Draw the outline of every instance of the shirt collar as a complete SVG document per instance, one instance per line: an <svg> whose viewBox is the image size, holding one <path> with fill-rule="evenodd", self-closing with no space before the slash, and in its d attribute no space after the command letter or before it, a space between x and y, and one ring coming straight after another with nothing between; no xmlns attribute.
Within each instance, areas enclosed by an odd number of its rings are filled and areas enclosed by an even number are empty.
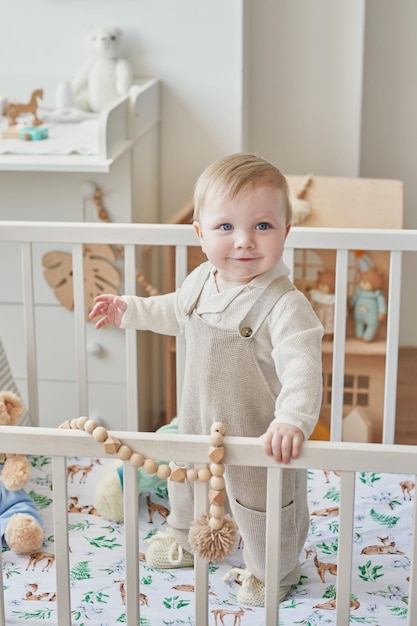
<svg viewBox="0 0 417 626"><path fill-rule="evenodd" d="M257 276L251 281L243 286L245 287L249 286L263 289L269 285L273 281L282 276L291 274L289 269L281 257L277 264L269 270L261 275ZM210 272L212 276L216 273L216 268L211 264Z"/></svg>

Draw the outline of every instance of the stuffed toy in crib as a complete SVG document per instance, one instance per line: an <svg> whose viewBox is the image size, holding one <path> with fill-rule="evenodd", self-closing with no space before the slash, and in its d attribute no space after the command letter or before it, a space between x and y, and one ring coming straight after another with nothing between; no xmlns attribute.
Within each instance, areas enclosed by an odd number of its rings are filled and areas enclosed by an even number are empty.
<svg viewBox="0 0 417 626"><path fill-rule="evenodd" d="M14 552L21 554L27 554L39 550L43 541L43 532L42 521L34 502L24 490L24 486L28 483L31 474L29 460L23 455L9 455L2 453L1 457L3 467L0 477L0 522L2 545L6 545ZM5 391L0 393L0 425L15 425L25 410L21 399L13 393Z"/></svg>
<svg viewBox="0 0 417 626"><path fill-rule="evenodd" d="M123 522L124 517L123 502L123 462L119 459L110 463L105 470L99 483L97 484L94 495L94 506L100 516L107 520L119 523ZM166 486L168 480L160 478L155 474L148 474L142 468L138 468L138 489L139 493L145 493ZM161 427L157 432L168 434L178 432L177 418L174 418L170 423Z"/></svg>
<svg viewBox="0 0 417 626"><path fill-rule="evenodd" d="M92 53L91 57L81 68L72 81L73 103L76 108L99 113L120 97L127 95L132 84L132 70L128 61L120 57L121 31L114 27L99 26L91 29L87 35L86 45Z"/></svg>

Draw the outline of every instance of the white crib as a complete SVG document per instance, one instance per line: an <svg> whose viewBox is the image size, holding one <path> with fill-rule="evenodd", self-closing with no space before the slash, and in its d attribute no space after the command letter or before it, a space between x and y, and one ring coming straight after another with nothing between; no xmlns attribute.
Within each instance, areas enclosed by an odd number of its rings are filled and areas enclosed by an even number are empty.
<svg viewBox="0 0 417 626"><path fill-rule="evenodd" d="M331 442L310 441L305 444L301 458L291 465L312 470L340 470L340 501L337 561L336 603L329 603L328 623L346 626L358 615L351 599L352 563L355 532L354 516L356 481L358 473L397 474L414 481L417 473L417 457L414 446L394 445L394 438L402 255L409 252L417 253L417 230L380 230L318 229L301 227L292 230L287 240L285 260L294 269L297 250L336 250L336 295L331 404ZM187 270L187 246L198 245L191 226L143 225L12 222L1 222L0 227L0 247L5 243L16 242L21 245L23 298L29 407L34 423L38 423L37 352L43 348L37 344L35 316L34 277L32 250L37 243L63 243L71 246L73 255L74 311L74 339L77 357L78 412L67 419L88 414L88 395L85 317L84 312L83 244L102 243L124 246L125 293L136 293L135 250L136 245L176 246L176 280L180 284ZM342 442L343 391L347 288L349 267L349 254L351 250L386 251L390 254L383 427L382 444ZM249 612L220 598L214 608L209 593L209 573L207 563L196 557L194 576L193 618L186 612L186 621L161 621L161 614L149 615L137 601L140 576L137 508L130 505L137 500L137 473L126 461L124 484L125 506L124 541L125 575L125 623L130 624L186 623L201 626L208 624L246 624L315 624L314 619L294 621L294 613L285 605L278 606L277 590L280 537L280 486L282 469L265 456L257 439L225 438L226 463L244 466L263 466L268 468L268 489L266 607ZM77 624L71 600L69 539L68 524L67 458L108 459L101 445L84 432L36 427L3 427L1 448L5 451L52 457L53 511L53 551L55 555L57 602L52 621L42 622L62 626ZM138 432L137 367L135 332L126 331L126 346L128 430L111 433L148 458L165 459L174 458L198 464L207 464L208 437L168 435ZM400 616L387 610L387 614L411 626L417 622L416 527L416 512L413 505L413 514L408 516L409 558L409 584L404 612ZM207 485L196 482L196 516L207 509ZM2 594L0 598L0 624L13 624L9 608ZM369 611L359 623L379 624ZM178 345L178 372L181 373L182 351ZM111 623L100 617L94 625ZM7 588L3 574L2 587ZM309 615L317 615L312 608Z"/></svg>

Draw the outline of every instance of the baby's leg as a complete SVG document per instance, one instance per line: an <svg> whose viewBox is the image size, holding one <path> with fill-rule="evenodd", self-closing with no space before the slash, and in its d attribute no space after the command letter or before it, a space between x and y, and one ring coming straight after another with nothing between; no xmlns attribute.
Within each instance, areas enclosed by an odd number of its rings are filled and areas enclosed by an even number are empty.
<svg viewBox="0 0 417 626"><path fill-rule="evenodd" d="M191 553L191 547L188 541L188 535L190 527L194 519L194 503L193 484L187 480L184 483L168 480L168 488L170 512L167 521L178 543L187 551ZM184 465L184 468L188 469L188 466Z"/></svg>
<svg viewBox="0 0 417 626"><path fill-rule="evenodd" d="M230 505L241 534L244 544L243 557L248 572L263 584L265 580L266 520L266 471L259 468L245 468L245 473L239 468L229 467L227 471L226 481ZM304 544L308 528L309 519L306 495L306 477L304 471L284 470L283 479L283 494L281 527L282 531L280 573L280 587L288 590L288 586L298 582L300 573L299 555ZM256 593L252 602L245 597L250 595L244 593L245 599L240 593L242 601L249 604L260 602L260 594ZM253 588L253 581L248 578L251 588Z"/></svg>
<svg viewBox="0 0 417 626"><path fill-rule="evenodd" d="M193 520L194 512L193 485L188 481L182 483L168 480L168 486L170 513L167 518L169 527L167 531L157 533L148 540L149 546L146 556L146 561L149 566L160 569L168 569L182 567L189 567L194 565L194 558L191 552L191 547L188 542L188 533Z"/></svg>

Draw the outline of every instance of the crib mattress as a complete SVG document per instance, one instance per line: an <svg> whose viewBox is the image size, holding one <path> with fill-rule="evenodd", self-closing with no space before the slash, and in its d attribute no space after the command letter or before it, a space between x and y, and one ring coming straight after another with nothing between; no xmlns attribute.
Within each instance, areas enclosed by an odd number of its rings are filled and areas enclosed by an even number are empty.
<svg viewBox="0 0 417 626"><path fill-rule="evenodd" d="M357 473L351 607L351 624L402 624L407 613L408 585L412 539L411 524L413 513L414 477L400 475ZM69 478L69 510L72 616L73 625L114 626L125 621L123 525L109 522L96 515L93 505L93 492L107 462L86 458L70 458L67 465L85 467ZM338 536L339 477L335 472L308 471L310 518L310 529L305 548L301 554L302 576L286 601L280 605L279 625L301 624L309 626L334 624L335 616L334 606ZM51 500L53 496L49 457L31 457L33 475L28 490L37 503L45 523L45 543L42 551L33 558L17 555L7 550L3 552L3 576L7 625L22 624L56 625L56 591ZM140 626L193 625L193 569L157 570L147 567L144 555L146 548L145 540L158 530L166 528L165 518L169 505L165 488L150 493L150 501L156 505L148 510L146 493L139 496L140 516ZM223 581L224 575L233 567L242 566L241 548L237 544L235 553L226 563L210 565L209 624L264 626L263 609L240 607L236 599L238 585L236 580Z"/></svg>

